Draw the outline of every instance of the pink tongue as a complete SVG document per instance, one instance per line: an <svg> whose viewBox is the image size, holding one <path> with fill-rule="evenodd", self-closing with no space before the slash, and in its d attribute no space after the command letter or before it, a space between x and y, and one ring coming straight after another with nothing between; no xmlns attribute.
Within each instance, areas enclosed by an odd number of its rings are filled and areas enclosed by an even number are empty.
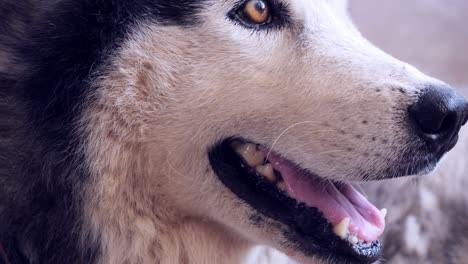
<svg viewBox="0 0 468 264"><path fill-rule="evenodd" d="M352 186L348 184L335 184L321 180L315 177L305 175L295 170L289 162L285 161L275 154L269 153L268 159L275 169L281 173L286 184L286 190L289 196L311 207L319 209L334 227L347 217L351 218L349 229L350 233L355 234L361 240L367 242L375 241L383 233L385 226L385 221L380 211Z"/></svg>

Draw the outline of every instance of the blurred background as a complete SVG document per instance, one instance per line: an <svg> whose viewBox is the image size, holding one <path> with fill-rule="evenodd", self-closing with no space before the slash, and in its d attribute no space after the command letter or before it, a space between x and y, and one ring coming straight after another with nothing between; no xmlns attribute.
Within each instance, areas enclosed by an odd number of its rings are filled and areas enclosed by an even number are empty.
<svg viewBox="0 0 468 264"><path fill-rule="evenodd" d="M396 0L386 1L364 0L350 0L351 13L354 20L364 36L371 40L376 45L392 55L417 67L425 73L443 80L456 87L460 87L464 94L468 96L468 0Z"/></svg>

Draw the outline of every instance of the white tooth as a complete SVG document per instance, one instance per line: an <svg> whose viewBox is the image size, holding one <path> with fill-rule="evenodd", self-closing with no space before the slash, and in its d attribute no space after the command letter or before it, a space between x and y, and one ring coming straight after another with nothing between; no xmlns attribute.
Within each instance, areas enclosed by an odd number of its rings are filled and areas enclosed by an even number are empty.
<svg viewBox="0 0 468 264"><path fill-rule="evenodd" d="M351 235L349 236L348 237L348 242L350 242L352 244L356 244L360 241L359 240L356 235Z"/></svg>
<svg viewBox="0 0 468 264"><path fill-rule="evenodd" d="M256 171L262 175L271 182L275 182L276 181L276 177L274 174L273 168L271 164L268 164L264 165L259 165L256 167Z"/></svg>
<svg viewBox="0 0 468 264"><path fill-rule="evenodd" d="M282 191L286 191L286 184L283 182L278 182L277 184L277 188Z"/></svg>
<svg viewBox="0 0 468 264"><path fill-rule="evenodd" d="M335 234L344 239L345 238L346 238L349 233L349 227L351 219L348 217L346 217L337 225L333 228Z"/></svg>
<svg viewBox="0 0 468 264"><path fill-rule="evenodd" d="M257 152L257 148L255 144L247 143L245 144L234 144L233 146L238 154L242 156L249 166L254 167L263 164L265 158L262 152L258 151Z"/></svg>
<svg viewBox="0 0 468 264"><path fill-rule="evenodd" d="M382 208L384 209L380 209L382 210L380 211L383 218L385 219L387 215L387 211L388 212L386 208Z"/></svg>

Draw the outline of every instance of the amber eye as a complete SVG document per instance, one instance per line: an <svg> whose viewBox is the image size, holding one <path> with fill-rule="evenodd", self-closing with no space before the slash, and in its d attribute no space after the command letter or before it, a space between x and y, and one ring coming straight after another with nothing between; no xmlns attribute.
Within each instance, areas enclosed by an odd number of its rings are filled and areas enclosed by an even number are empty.
<svg viewBox="0 0 468 264"><path fill-rule="evenodd" d="M240 14L243 19L248 21L244 21L247 23L251 23L260 25L265 24L269 22L271 17L269 4L265 1L259 0L249 0L244 6L242 10L240 10L241 14Z"/></svg>

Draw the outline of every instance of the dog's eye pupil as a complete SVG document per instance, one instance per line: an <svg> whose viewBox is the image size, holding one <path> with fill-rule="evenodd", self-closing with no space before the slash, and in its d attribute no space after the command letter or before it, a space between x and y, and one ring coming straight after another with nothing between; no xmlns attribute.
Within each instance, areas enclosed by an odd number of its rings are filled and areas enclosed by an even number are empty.
<svg viewBox="0 0 468 264"><path fill-rule="evenodd" d="M264 24L269 22L270 16L270 8L266 1L258 0L249 0L244 7L242 11L245 18L249 20L248 22L258 24Z"/></svg>

